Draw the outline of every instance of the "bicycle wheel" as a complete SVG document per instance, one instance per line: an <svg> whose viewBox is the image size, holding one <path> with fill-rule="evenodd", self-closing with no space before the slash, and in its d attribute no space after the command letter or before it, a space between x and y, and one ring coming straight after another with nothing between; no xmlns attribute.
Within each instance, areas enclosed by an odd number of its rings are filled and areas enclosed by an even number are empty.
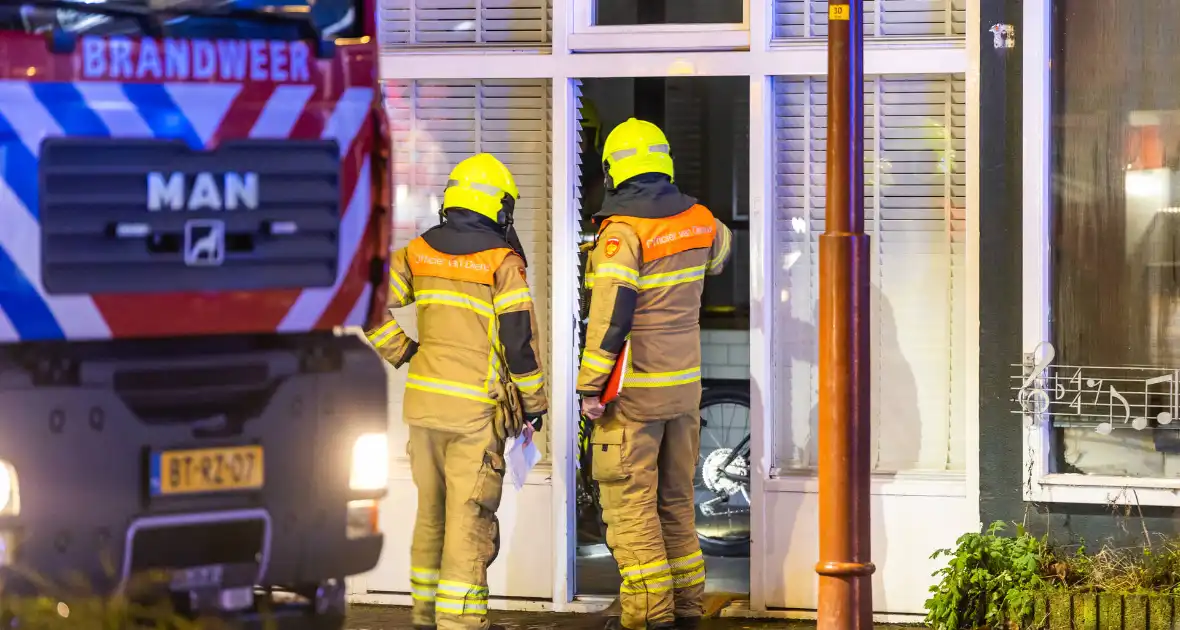
<svg viewBox="0 0 1180 630"><path fill-rule="evenodd" d="M724 385L706 388L702 394L700 409L702 419L700 452L694 484L696 504L696 529L703 552L707 555L726 557L747 557L750 552L750 507L749 474L750 396L748 386ZM744 476L744 481L731 478Z"/></svg>

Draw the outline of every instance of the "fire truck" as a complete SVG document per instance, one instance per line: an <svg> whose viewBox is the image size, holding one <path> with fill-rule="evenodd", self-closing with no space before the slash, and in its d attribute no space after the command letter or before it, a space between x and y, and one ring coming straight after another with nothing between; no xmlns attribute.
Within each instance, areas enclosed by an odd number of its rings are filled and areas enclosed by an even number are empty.
<svg viewBox="0 0 1180 630"><path fill-rule="evenodd" d="M383 545L377 506L387 486L387 379L383 362L355 331L379 318L385 307L389 242L389 138L378 88L372 8L346 0L235 2L223 0L0 0L0 567L4 595L36 591L45 582L62 585L81 575L96 593L127 593L141 576L150 575L182 612L251 622L265 615L283 627L339 628L343 623L345 578L374 568Z"/></svg>

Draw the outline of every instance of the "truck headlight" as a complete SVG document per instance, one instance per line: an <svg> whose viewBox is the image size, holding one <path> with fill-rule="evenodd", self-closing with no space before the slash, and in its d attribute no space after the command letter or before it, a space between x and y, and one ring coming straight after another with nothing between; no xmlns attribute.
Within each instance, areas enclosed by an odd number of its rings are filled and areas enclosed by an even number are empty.
<svg viewBox="0 0 1180 630"><path fill-rule="evenodd" d="M388 439L386 433L368 433L358 437L353 446L352 453L351 471L349 485L350 489L370 491L386 489L388 484L389 459L388 452Z"/></svg>
<svg viewBox="0 0 1180 630"><path fill-rule="evenodd" d="M19 513L19 486L16 472L12 464L4 460L0 460L0 515L15 515Z"/></svg>

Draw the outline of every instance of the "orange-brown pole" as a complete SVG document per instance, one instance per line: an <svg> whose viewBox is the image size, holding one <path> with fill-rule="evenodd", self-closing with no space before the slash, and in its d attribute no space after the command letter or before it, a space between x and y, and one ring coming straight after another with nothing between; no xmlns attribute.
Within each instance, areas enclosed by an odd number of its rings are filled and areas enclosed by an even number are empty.
<svg viewBox="0 0 1180 630"><path fill-rule="evenodd" d="M863 157L863 8L861 0L834 0L829 4L828 61L826 228L819 242L819 418L818 427L819 475L819 579L818 630L870 630L872 623L869 503L869 368L869 242L864 230Z"/></svg>

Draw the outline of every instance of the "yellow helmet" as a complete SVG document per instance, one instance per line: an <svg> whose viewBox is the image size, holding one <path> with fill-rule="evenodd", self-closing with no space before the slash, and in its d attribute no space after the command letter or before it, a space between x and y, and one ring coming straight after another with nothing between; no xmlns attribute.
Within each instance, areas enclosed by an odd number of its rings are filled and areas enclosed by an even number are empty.
<svg viewBox="0 0 1180 630"><path fill-rule="evenodd" d="M646 173L659 173L674 178L674 168L668 141L664 133L655 124L631 118L614 128L606 139L604 150L604 164L606 171L608 188L614 188L631 178Z"/></svg>
<svg viewBox="0 0 1180 630"><path fill-rule="evenodd" d="M463 160L451 171L444 195L443 209L454 207L468 209L503 224L509 223L511 219L510 214L519 194L514 178L506 166L491 154L481 153ZM512 200L505 199L505 194Z"/></svg>

